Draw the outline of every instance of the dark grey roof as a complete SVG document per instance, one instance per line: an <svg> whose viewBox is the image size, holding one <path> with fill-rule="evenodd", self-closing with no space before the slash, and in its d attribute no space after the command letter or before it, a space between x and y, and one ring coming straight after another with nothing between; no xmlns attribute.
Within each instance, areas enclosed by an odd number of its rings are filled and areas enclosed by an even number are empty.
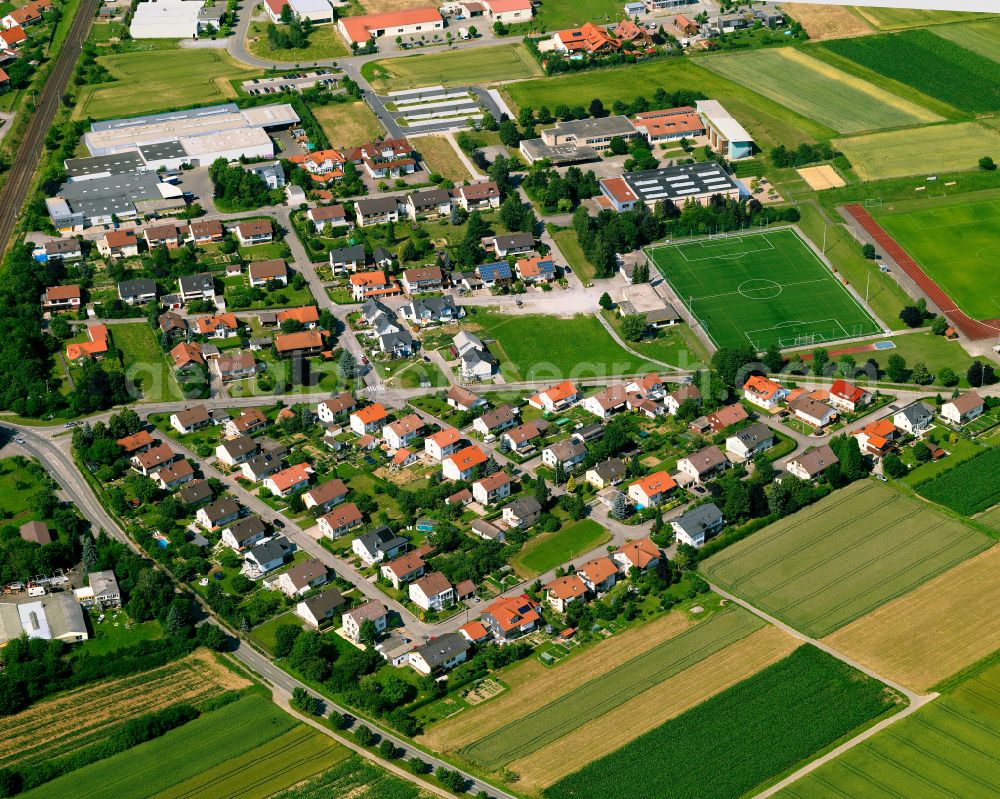
<svg viewBox="0 0 1000 799"><path fill-rule="evenodd" d="M316 619L321 619L338 608L345 604L345 601L337 588L333 587L328 589L305 600L303 602Z"/></svg>
<svg viewBox="0 0 1000 799"><path fill-rule="evenodd" d="M752 447L758 445L761 441L773 440L773 433L763 423L755 423L735 433L734 437L738 439L745 444Z"/></svg>
<svg viewBox="0 0 1000 799"><path fill-rule="evenodd" d="M258 563L263 564L283 557L292 547L284 537L277 537L266 541L259 543L250 549L248 554L254 558Z"/></svg>
<svg viewBox="0 0 1000 799"><path fill-rule="evenodd" d="M451 201L451 195L447 190L434 188L414 192L408 196L414 206L419 209L421 208L434 207Z"/></svg>
<svg viewBox="0 0 1000 799"><path fill-rule="evenodd" d="M95 132L118 129L143 124L153 124L158 122L199 118L217 114L238 112L239 108L235 103L230 102L211 106L204 106L186 110L169 112L95 122L91 123L91 130Z"/></svg>
<svg viewBox="0 0 1000 799"><path fill-rule="evenodd" d="M900 413L912 424L920 423L929 419L933 418L933 412L925 403L918 401L905 408Z"/></svg>
<svg viewBox="0 0 1000 799"><path fill-rule="evenodd" d="M228 517L240 512L240 505L234 498L223 498L207 506L203 509L206 516L211 521Z"/></svg>
<svg viewBox="0 0 1000 799"><path fill-rule="evenodd" d="M534 246L534 234L523 232L516 233L500 235L495 236L495 243L498 250L520 249L521 248Z"/></svg>
<svg viewBox="0 0 1000 799"><path fill-rule="evenodd" d="M139 146L139 151L147 162L166 159L187 158L187 154L183 147L179 141L168 141L151 144L146 144Z"/></svg>
<svg viewBox="0 0 1000 799"><path fill-rule="evenodd" d="M257 516L250 516L243 519L237 520L227 527L235 539L241 543L255 536L260 535L266 531L266 527L262 519Z"/></svg>
<svg viewBox="0 0 1000 799"><path fill-rule="evenodd" d="M515 500L507 506L518 518L523 518L532 514L541 512L541 505L535 497L527 496Z"/></svg>
<svg viewBox="0 0 1000 799"><path fill-rule="evenodd" d="M214 280L212 274L203 273L200 274L184 276L179 278L179 285L184 293L197 291L214 290Z"/></svg>
<svg viewBox="0 0 1000 799"><path fill-rule="evenodd" d="M178 491L177 496L184 502L188 504L196 504L207 500L212 497L212 491L206 480L196 480L186 484Z"/></svg>
<svg viewBox="0 0 1000 799"><path fill-rule="evenodd" d="M89 175L107 173L114 175L132 172L143 169L145 165L138 152L134 151L129 151L108 155L65 159L64 164L68 176L72 178L84 177Z"/></svg>
<svg viewBox="0 0 1000 799"><path fill-rule="evenodd" d="M730 175L715 161L666 167L659 169L628 173L621 175L625 182L640 199L651 204L661 199L669 199L675 201L683 201L688 197L703 194L720 193L738 189L738 185Z"/></svg>
<svg viewBox="0 0 1000 799"><path fill-rule="evenodd" d="M432 640L415 650L432 669L437 668L470 649L470 644L460 633L447 633Z"/></svg>
<svg viewBox="0 0 1000 799"><path fill-rule="evenodd" d="M398 206L397 200L393 197L377 197L373 198L365 198L356 200L356 205L360 213L364 215L382 213L389 213L397 210Z"/></svg>
<svg viewBox="0 0 1000 799"><path fill-rule="evenodd" d="M156 285L154 280L141 278L123 281L117 285L119 293L122 298L131 297L136 297L151 293L156 294Z"/></svg>
<svg viewBox="0 0 1000 799"><path fill-rule="evenodd" d="M408 348L412 349L414 340L411 334L406 331L399 331L390 333L380 336L380 344L386 350L394 350L398 347Z"/></svg>
<svg viewBox="0 0 1000 799"><path fill-rule="evenodd" d="M627 117L611 115L612 116L558 122L551 132L560 136L573 135L580 139L584 139L598 136L602 137L615 136L634 136L636 132L635 127Z"/></svg>
<svg viewBox="0 0 1000 799"><path fill-rule="evenodd" d="M599 423L593 423L579 428L572 433L572 437L579 439L585 442L593 440L602 437L604 432L604 426Z"/></svg>
<svg viewBox="0 0 1000 799"><path fill-rule="evenodd" d="M393 533L388 527L382 526L358 537L358 539L369 552L387 551L404 546L408 543L408 539Z"/></svg>
<svg viewBox="0 0 1000 799"><path fill-rule="evenodd" d="M545 144L541 138L521 140L520 148L528 157L532 161L547 159L555 166L562 166L600 160L600 155L596 150L589 146L578 147L572 144L554 146Z"/></svg>
<svg viewBox="0 0 1000 799"><path fill-rule="evenodd" d="M723 518L722 512L713 502L694 508L671 522L693 538L698 534L720 523Z"/></svg>
<svg viewBox="0 0 1000 799"><path fill-rule="evenodd" d="M365 251L363 243L349 247L333 249L330 252L330 263L342 263L359 262L363 263L365 260Z"/></svg>
<svg viewBox="0 0 1000 799"><path fill-rule="evenodd" d="M611 458L593 466L594 470L603 481L609 481L623 476L627 470L624 461L619 458Z"/></svg>
<svg viewBox="0 0 1000 799"><path fill-rule="evenodd" d="M257 451L258 445L254 440L248 436L242 435L236 438L227 440L221 443L222 448L232 457L240 457L249 453Z"/></svg>
<svg viewBox="0 0 1000 799"><path fill-rule="evenodd" d="M394 260L393 256L386 248L379 246L374 248L373 253L373 258L375 262L379 262L387 260L390 261Z"/></svg>

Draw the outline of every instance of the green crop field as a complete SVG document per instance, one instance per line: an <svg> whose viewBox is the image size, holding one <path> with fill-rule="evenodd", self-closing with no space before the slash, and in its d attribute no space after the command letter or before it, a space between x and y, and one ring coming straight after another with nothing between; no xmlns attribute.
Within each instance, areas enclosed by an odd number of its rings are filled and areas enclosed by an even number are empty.
<svg viewBox="0 0 1000 799"><path fill-rule="evenodd" d="M754 76L752 88L784 106L840 132L857 132L939 121L943 118L921 106L897 96L884 89L807 55L799 48L775 48L743 53L718 55L702 59L701 64L727 78L738 82L750 73Z"/></svg>
<svg viewBox="0 0 1000 799"><path fill-rule="evenodd" d="M882 329L794 230L786 229L771 232L734 235L724 238L649 248L649 255L681 300L698 320L718 346L734 346L750 343L760 351L775 343L782 347L792 347L876 333Z"/></svg>
<svg viewBox="0 0 1000 799"><path fill-rule="evenodd" d="M144 322L140 323L117 324L109 327L114 345L120 352L124 371L130 384L138 388L143 399L147 401L176 401L184 398L177 383L172 370L149 325Z"/></svg>
<svg viewBox="0 0 1000 799"><path fill-rule="evenodd" d="M512 560L511 564L517 572L526 578L534 577L568 561L610 540L610 533L593 520L585 519L569 525L554 533L544 533L528 542Z"/></svg>
<svg viewBox="0 0 1000 799"><path fill-rule="evenodd" d="M715 56L706 58L662 60L618 68L583 72L565 76L518 82L506 86L505 91L517 107L539 108L546 105L550 110L561 104L587 107L593 97L600 98L608 109L617 101L630 102L641 95L652 103L654 93L661 87L668 91L687 89L702 92L707 96L718 100L752 133L757 144L764 149L783 143L787 146L831 136L835 131L785 107L748 87L754 84L742 78L738 82L729 80L703 66Z"/></svg>
<svg viewBox="0 0 1000 799"><path fill-rule="evenodd" d="M1000 794L1000 758L996 742L1000 739L1000 666L992 666L909 716L820 767L778 793L779 799L827 799L831 797L863 797L867 799L898 799L906 797L994 797Z"/></svg>
<svg viewBox="0 0 1000 799"><path fill-rule="evenodd" d="M863 480L849 486L731 546L704 562L700 568L706 579L742 597L814 638L824 636L990 546L993 541L957 520L950 519L928 505L905 496L875 480Z"/></svg>
<svg viewBox="0 0 1000 799"><path fill-rule="evenodd" d="M510 44L495 47L467 49L433 54L421 54L370 62L363 67L363 73L381 91L389 89L393 91L435 85L458 85L530 78L542 75L542 69L522 44Z"/></svg>
<svg viewBox="0 0 1000 799"><path fill-rule="evenodd" d="M26 799L63 799L68 796L87 795L143 799L157 795L214 767L236 758L292 730L297 724L293 718L262 696L249 696L195 720L152 741L70 773L23 794Z"/></svg>
<svg viewBox="0 0 1000 799"><path fill-rule="evenodd" d="M184 108L199 104L212 104L233 100L237 94L228 81L232 79L253 77L260 72L238 64L223 51L212 49L181 50L177 49L124 53L99 56L97 61L109 70L117 81L82 87L75 116L103 119Z"/></svg>
<svg viewBox="0 0 1000 799"><path fill-rule="evenodd" d="M412 783L389 773L354 755L315 778L293 788L274 795L272 799L329 799L339 797L350 797L354 799L429 799L434 795L427 791L422 790Z"/></svg>
<svg viewBox="0 0 1000 799"><path fill-rule="evenodd" d="M835 139L832 144L847 156L858 176L864 180L871 181L914 175L933 175L937 173L975 170L981 154L992 152L1000 155L1000 132L993 125L979 122L961 122L957 123L874 133L854 137Z"/></svg>
<svg viewBox="0 0 1000 799"><path fill-rule="evenodd" d="M883 30L899 30L930 25L940 25L971 20L983 19L989 15L978 13L900 8L858 7L854 9L876 27Z"/></svg>
<svg viewBox="0 0 1000 799"><path fill-rule="evenodd" d="M872 208L871 212L878 222L966 314L978 319L1000 319L1000 296L995 289L995 263L1000 251L1000 199L976 200L974 195L938 199L923 203L912 202Z"/></svg>
<svg viewBox="0 0 1000 799"><path fill-rule="evenodd" d="M930 480L916 485L917 493L932 501L940 504L966 516L971 516L1000 503L1000 447L993 447Z"/></svg>
<svg viewBox="0 0 1000 799"><path fill-rule="evenodd" d="M509 382L554 380L564 378L605 377L642 373L653 369L652 365L624 350L613 339L597 318L591 315L578 315L571 318L537 315L505 315L498 312L480 310L466 320L468 328L478 327L477 334L498 343L490 348L501 362L501 372Z"/></svg>
<svg viewBox="0 0 1000 799"><path fill-rule="evenodd" d="M894 34L827 41L819 45L891 79L897 80L956 108L973 113L986 113L1000 109L1000 64L975 52L965 49L954 42L921 28Z"/></svg>
<svg viewBox="0 0 1000 799"><path fill-rule="evenodd" d="M675 799L737 799L793 767L835 741L897 706L903 701L882 684L808 644L779 661L556 783L544 792L546 799L595 799L612 796L621 799L643 799L654 796Z"/></svg>
<svg viewBox="0 0 1000 799"><path fill-rule="evenodd" d="M955 25L942 26L932 29L934 33L947 39L962 47L994 61L1000 62L1000 24L994 20L987 20Z"/></svg>
<svg viewBox="0 0 1000 799"><path fill-rule="evenodd" d="M763 626L763 622L748 612L733 606L646 651L611 671L595 678L544 706L494 731L460 750L462 756L481 767L494 770L518 758L524 757L610 711L619 705L731 644L744 638Z"/></svg>

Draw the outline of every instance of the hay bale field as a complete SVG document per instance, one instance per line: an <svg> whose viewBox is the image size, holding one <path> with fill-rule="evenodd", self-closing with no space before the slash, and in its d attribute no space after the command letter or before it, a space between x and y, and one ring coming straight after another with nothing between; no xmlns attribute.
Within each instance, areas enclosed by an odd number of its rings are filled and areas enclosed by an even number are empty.
<svg viewBox="0 0 1000 799"><path fill-rule="evenodd" d="M826 643L880 673L914 690L927 690L939 682L1000 648L1000 616L994 611L1000 602L1000 547L994 547L944 573L908 594L859 619L825 639Z"/></svg>
<svg viewBox="0 0 1000 799"><path fill-rule="evenodd" d="M773 626L767 626L732 644L615 708L609 712L528 756L512 762L509 767L519 775L518 788L527 791L542 788L598 758L610 753L657 726L789 655L802 642Z"/></svg>
<svg viewBox="0 0 1000 799"><path fill-rule="evenodd" d="M702 575L811 637L825 636L991 546L991 540L975 530L875 480L861 480L727 548L701 565Z"/></svg>

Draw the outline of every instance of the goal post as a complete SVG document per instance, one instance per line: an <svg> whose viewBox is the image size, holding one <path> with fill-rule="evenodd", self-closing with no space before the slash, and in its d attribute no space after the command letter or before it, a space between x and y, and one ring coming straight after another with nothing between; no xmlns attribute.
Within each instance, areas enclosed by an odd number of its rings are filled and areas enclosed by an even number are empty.
<svg viewBox="0 0 1000 799"><path fill-rule="evenodd" d="M883 204L883 198L869 198L864 201L864 205L868 208L875 207L881 207Z"/></svg>

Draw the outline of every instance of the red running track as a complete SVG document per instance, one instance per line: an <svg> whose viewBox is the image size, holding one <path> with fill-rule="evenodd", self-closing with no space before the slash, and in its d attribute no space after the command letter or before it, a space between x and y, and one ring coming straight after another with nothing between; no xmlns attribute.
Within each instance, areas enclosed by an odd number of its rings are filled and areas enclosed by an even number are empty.
<svg viewBox="0 0 1000 799"><path fill-rule="evenodd" d="M874 219L860 204L846 205L847 212L858 221L861 225L899 266L927 295L942 311L955 328L971 340L979 340L1000 336L1000 320L979 321L970 317L959 309L954 302L919 266Z"/></svg>

